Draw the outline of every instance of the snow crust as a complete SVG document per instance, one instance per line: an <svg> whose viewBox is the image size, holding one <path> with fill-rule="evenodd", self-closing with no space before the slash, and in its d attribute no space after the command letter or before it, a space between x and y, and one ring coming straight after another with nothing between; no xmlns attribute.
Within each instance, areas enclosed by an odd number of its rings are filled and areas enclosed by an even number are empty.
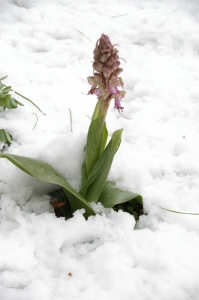
<svg viewBox="0 0 199 300"><path fill-rule="evenodd" d="M47 115L41 113L27 101L15 95L16 99L24 103L25 107L0 112L0 128L6 129L14 138L12 145L6 152L39 159L52 165L78 190L81 182L80 174L87 131L96 101L95 96L86 96L89 87L86 78L92 75L92 64L94 44L103 32L109 36L113 44L119 44L120 57L125 59L126 63L122 61L124 89L127 93L122 103L124 107L123 115L132 119L125 119L110 105L107 120L109 135L119 128L124 128L122 143L114 161L109 177L118 187L139 193L143 196L145 215L141 217L135 229L135 219L126 213L103 209L102 213L85 220L82 211L77 211L71 220L56 219L50 206L48 193L57 187L39 182L16 168L5 159L0 159L0 300L61 300L65 299L72 300L113 300L199 300L199 216L176 214L162 210L159 206L178 211L199 213L199 77L199 1L116 0L112 2L103 0L70 1L66 0L1 0L0 19L0 76L10 75L4 82L18 92L33 100ZM33 131L36 120L36 113L39 121ZM70 109L72 113L72 129L70 117Z"/></svg>

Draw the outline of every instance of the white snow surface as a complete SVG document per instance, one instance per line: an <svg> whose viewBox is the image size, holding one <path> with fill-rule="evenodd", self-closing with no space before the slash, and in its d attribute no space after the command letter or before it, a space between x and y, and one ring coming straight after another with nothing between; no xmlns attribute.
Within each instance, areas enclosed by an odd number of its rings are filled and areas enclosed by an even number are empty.
<svg viewBox="0 0 199 300"><path fill-rule="evenodd" d="M110 137L116 129L124 128L122 143L113 163L109 178L121 188L139 193L143 196L145 213L136 226L133 216L105 208L102 213L85 220L82 211L77 211L72 219L66 221L62 218L56 218L50 205L48 193L56 187L37 181L17 168L4 158L0 160L0 300L7 300L133 300L199 300L199 216L178 214L162 210L159 206L178 211L199 213L199 31L199 0L147 0L117 0L113 1L97 0L47 0L1 0L0 11L0 76L9 75L4 82L18 92L33 100L47 115L41 113L27 101L15 95L26 106L0 113L0 128L6 129L15 139L6 152L39 159L50 164L57 170L78 190L81 180L80 174L86 136L90 120L96 101L95 96L86 96L89 88L86 77L92 75L93 52L96 40L104 33L109 36L113 44L119 44L120 57L125 59L126 63L122 60L124 89L127 93L122 102L124 116L132 119L122 117L111 102L107 117L107 125ZM72 128L71 132L70 109L72 113ZM33 131L37 114L38 122Z"/></svg>

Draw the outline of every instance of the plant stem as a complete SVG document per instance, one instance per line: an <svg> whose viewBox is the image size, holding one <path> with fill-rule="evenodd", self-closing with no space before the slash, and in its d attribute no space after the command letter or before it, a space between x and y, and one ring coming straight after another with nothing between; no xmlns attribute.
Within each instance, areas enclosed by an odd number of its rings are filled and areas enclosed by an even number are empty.
<svg viewBox="0 0 199 300"><path fill-rule="evenodd" d="M77 32L81 34L85 37L91 42L93 43L93 41L92 41L83 33L75 28L74 28Z"/></svg>
<svg viewBox="0 0 199 300"><path fill-rule="evenodd" d="M45 113L32 101L28 98L15 91L12 89L10 90L14 92L15 92L15 93L28 101L34 105L39 111L45 115Z"/></svg>

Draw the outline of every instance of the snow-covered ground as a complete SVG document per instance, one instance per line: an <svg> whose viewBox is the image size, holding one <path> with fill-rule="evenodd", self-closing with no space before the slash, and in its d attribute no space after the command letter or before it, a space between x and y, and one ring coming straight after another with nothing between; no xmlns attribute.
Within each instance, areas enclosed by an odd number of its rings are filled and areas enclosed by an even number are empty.
<svg viewBox="0 0 199 300"><path fill-rule="evenodd" d="M121 188L139 193L143 196L146 215L141 217L135 229L135 221L129 214L110 210L85 220L81 211L77 211L72 219L67 221L56 218L50 206L48 193L56 187L37 181L20 171L4 158L0 160L0 300L7 300L133 300L199 300L199 216L176 214L161 210L159 206L178 211L199 213L199 23L199 0L147 0L117 0L113 1L79 0L1 0L0 11L0 76L9 75L5 82L18 92L33 100L47 115L44 115L28 102L16 96L26 106L0 113L0 128L5 128L15 139L6 152L36 158L52 164L77 190L80 185L80 173L87 130L96 101L95 96L86 96L89 88L86 77L92 75L93 50L96 42L103 32L109 36L113 44L119 44L120 55L126 62L122 61L124 88L127 93L122 103L124 107L123 115L132 119L125 119L113 108L115 103L111 103L107 118L107 125L110 136L115 129L124 128L123 141L114 161L109 178ZM39 121L33 131L36 120L36 113ZM70 109L72 113L72 132L70 118Z"/></svg>

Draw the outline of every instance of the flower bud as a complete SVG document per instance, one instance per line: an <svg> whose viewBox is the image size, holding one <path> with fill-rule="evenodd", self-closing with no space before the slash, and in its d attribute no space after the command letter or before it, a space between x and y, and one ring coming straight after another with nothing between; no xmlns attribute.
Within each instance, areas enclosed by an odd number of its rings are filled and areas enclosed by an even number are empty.
<svg viewBox="0 0 199 300"><path fill-rule="evenodd" d="M95 83L95 78L93 76L89 76L88 78L87 76L88 83L92 85Z"/></svg>
<svg viewBox="0 0 199 300"><path fill-rule="evenodd" d="M101 77L98 73L94 73L95 81L98 85L102 80Z"/></svg>
<svg viewBox="0 0 199 300"><path fill-rule="evenodd" d="M119 59L119 57L117 53L114 54L114 59L117 60Z"/></svg>
<svg viewBox="0 0 199 300"><path fill-rule="evenodd" d="M104 68L103 71L104 77L106 78L110 76L110 69L108 68Z"/></svg>
<svg viewBox="0 0 199 300"><path fill-rule="evenodd" d="M103 54L100 56L100 60L102 63L106 62L107 58L105 54Z"/></svg>
<svg viewBox="0 0 199 300"><path fill-rule="evenodd" d="M119 68L114 71L114 75L115 77L119 76L119 74L124 70L121 68Z"/></svg>
<svg viewBox="0 0 199 300"><path fill-rule="evenodd" d="M115 61L113 57L110 57L108 61L108 66L112 66L114 62Z"/></svg>
<svg viewBox="0 0 199 300"><path fill-rule="evenodd" d="M103 69L103 64L96 61L93 63L93 66L94 70L98 71L96 72L101 72Z"/></svg>
<svg viewBox="0 0 199 300"><path fill-rule="evenodd" d="M114 71L119 67L120 63L119 61L116 61L112 67L111 70Z"/></svg>
<svg viewBox="0 0 199 300"><path fill-rule="evenodd" d="M100 57L100 51L96 49L94 51L94 59L98 61Z"/></svg>

